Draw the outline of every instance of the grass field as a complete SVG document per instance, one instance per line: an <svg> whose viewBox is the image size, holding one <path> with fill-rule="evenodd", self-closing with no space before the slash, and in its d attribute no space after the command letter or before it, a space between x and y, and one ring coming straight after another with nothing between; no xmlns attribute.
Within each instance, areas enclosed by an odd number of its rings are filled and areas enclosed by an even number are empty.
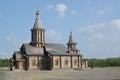
<svg viewBox="0 0 120 80"><path fill-rule="evenodd" d="M66 69L54 69L50 71L33 70L27 71L12 71L4 70L6 71L0 70L0 80L120 80L120 68L95 68L93 69L78 70Z"/></svg>

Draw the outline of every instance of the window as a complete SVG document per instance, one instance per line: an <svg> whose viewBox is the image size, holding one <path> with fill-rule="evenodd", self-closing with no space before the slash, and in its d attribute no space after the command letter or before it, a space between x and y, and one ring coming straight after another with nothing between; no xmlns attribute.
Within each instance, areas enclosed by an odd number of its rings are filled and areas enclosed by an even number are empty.
<svg viewBox="0 0 120 80"><path fill-rule="evenodd" d="M68 59L65 59L65 66L69 65L68 64Z"/></svg>
<svg viewBox="0 0 120 80"><path fill-rule="evenodd" d="M58 66L59 65L59 61L58 57L55 61L55 66Z"/></svg>
<svg viewBox="0 0 120 80"><path fill-rule="evenodd" d="M36 66L36 59L32 59L32 66Z"/></svg>
<svg viewBox="0 0 120 80"><path fill-rule="evenodd" d="M76 58L74 61L74 65L77 65L78 61Z"/></svg>

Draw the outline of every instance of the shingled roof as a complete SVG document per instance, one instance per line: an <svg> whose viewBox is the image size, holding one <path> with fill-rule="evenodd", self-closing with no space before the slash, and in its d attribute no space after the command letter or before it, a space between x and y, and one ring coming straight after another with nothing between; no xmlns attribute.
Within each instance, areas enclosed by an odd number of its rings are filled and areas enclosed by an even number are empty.
<svg viewBox="0 0 120 80"><path fill-rule="evenodd" d="M36 19L33 27L34 29L38 29L43 28L40 18L40 12L39 9L36 13Z"/></svg>
<svg viewBox="0 0 120 80"><path fill-rule="evenodd" d="M70 35L69 39L68 44L76 44L76 43L73 37L73 33L71 32L70 31Z"/></svg>
<svg viewBox="0 0 120 80"><path fill-rule="evenodd" d="M46 50L56 50L67 51L67 49L65 45L57 43L46 43L45 48L46 46Z"/></svg>
<svg viewBox="0 0 120 80"><path fill-rule="evenodd" d="M68 53L68 51L65 45L61 44L53 43L46 43L45 46L46 51L50 54L53 55L79 55L81 54ZM44 55L44 49L39 47L32 46L29 44L23 44L24 47L27 55Z"/></svg>
<svg viewBox="0 0 120 80"><path fill-rule="evenodd" d="M44 53L43 48L32 46L29 44L23 44L23 45L25 48L26 54L29 55L43 55Z"/></svg>
<svg viewBox="0 0 120 80"><path fill-rule="evenodd" d="M13 56L16 60L17 61L25 61L25 59L23 58L25 58L24 54L20 51L15 51L13 55Z"/></svg>
<svg viewBox="0 0 120 80"><path fill-rule="evenodd" d="M52 55L79 55L81 54L68 53L68 51L65 45L61 44L52 43L48 43L47 45L46 43L46 51Z"/></svg>

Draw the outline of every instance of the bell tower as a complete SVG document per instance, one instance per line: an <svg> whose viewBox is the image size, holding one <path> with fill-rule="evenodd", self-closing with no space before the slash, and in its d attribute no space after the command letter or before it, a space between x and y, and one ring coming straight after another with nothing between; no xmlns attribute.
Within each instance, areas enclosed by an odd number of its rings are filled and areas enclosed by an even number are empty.
<svg viewBox="0 0 120 80"><path fill-rule="evenodd" d="M74 41L73 37L73 33L71 32L70 31L70 36L67 44L68 46L68 53L71 53L69 52L77 54L78 52L78 50L76 48L76 44L78 44Z"/></svg>
<svg viewBox="0 0 120 80"><path fill-rule="evenodd" d="M45 43L45 30L42 25L40 18L40 13L39 9L36 13L36 18L33 28L31 30L31 42L29 43L33 46L38 47L44 48L43 47Z"/></svg>

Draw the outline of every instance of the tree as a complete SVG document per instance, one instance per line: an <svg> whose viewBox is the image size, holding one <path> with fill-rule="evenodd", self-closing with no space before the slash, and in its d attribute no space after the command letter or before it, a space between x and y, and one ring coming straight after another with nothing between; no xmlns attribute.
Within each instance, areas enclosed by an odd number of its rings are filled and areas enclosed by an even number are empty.
<svg viewBox="0 0 120 80"><path fill-rule="evenodd" d="M120 57L118 58L112 58L102 59L98 59L92 58L94 59L88 59L88 66L91 67L103 67L116 66L120 66Z"/></svg>
<svg viewBox="0 0 120 80"><path fill-rule="evenodd" d="M0 67L9 67L10 63L9 59L0 59Z"/></svg>
<svg viewBox="0 0 120 80"><path fill-rule="evenodd" d="M2 67L2 59L0 59L0 67Z"/></svg>

